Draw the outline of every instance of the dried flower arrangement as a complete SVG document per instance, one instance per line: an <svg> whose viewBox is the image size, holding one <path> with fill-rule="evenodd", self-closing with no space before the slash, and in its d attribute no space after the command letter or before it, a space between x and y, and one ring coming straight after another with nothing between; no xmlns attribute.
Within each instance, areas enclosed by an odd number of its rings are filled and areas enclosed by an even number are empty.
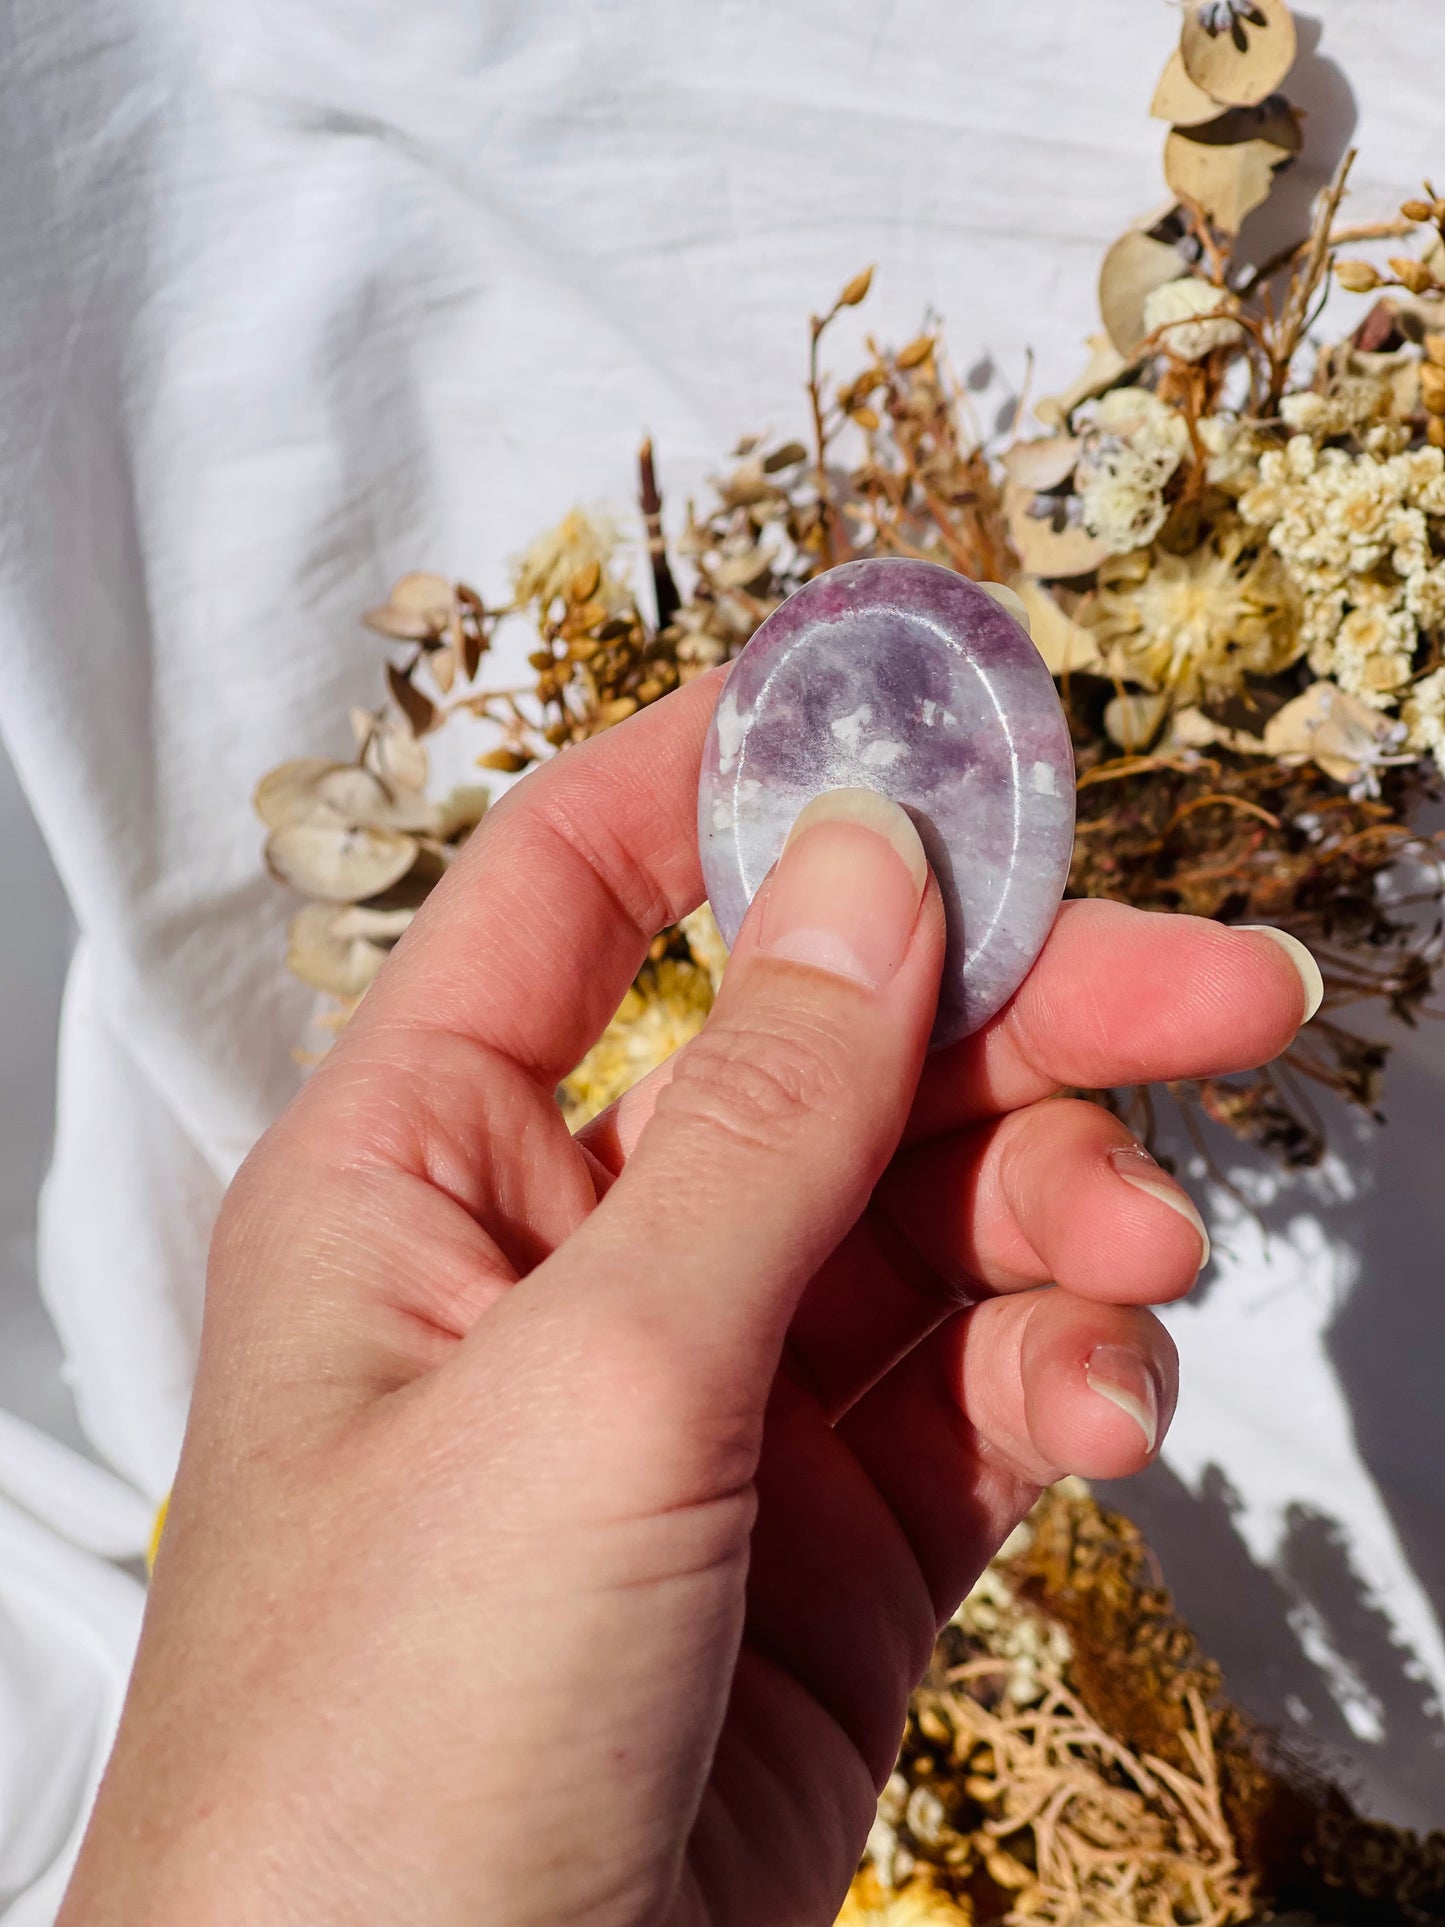
<svg viewBox="0 0 1445 1927"><path fill-rule="evenodd" d="M257 792L272 870L313 900L292 925L289 963L301 978L341 999L340 1021L486 805L477 788L428 801L422 739L461 714L495 728L482 767L509 775L612 724L740 648L776 604L820 568L864 554L918 555L1014 585L1065 697L1076 740L1080 816L1070 892L1291 929L1315 949L1327 981L1325 1009L1285 1059L1254 1075L1175 1091L1191 1123L1198 1110L1297 1164L1313 1161L1325 1144L1311 1085L1377 1111L1386 1045L1341 1020L1371 1003L1409 1024L1425 1004L1439 956L1440 849L1416 827L1445 759L1445 206L1429 186L1390 222L1350 229L1337 221L1351 157L1347 155L1299 246L1250 270L1236 265L1238 230L1300 148L1300 116L1277 91L1295 56L1294 25L1284 0L1190 5L1151 110L1171 123L1163 155L1172 201L1113 244L1099 275L1103 329L1076 384L1032 408L1046 432L992 453L975 430L937 329L892 352L871 343L866 367L841 384L824 380L819 353L832 319L868 295L866 270L810 325L810 444L743 442L711 500L668 547L650 446L641 453L641 498L649 594L631 579L617 527L576 510L520 559L505 603L428 573L405 576L366 622L395 645L385 710L357 717L356 761L287 764ZM588 1116L698 1027L710 1002L708 934L663 935L614 1027L563 1090L574 1116ZM1377 298L1349 337L1320 347L1302 374L1302 346L1329 278ZM501 624L528 625L530 682L491 690L478 677ZM1400 235L1417 245L1379 265L1336 256L1339 246ZM1115 1094L1147 1132L1151 1094Z"/></svg>
<svg viewBox="0 0 1445 1927"><path fill-rule="evenodd" d="M384 706L354 715L355 758L286 763L257 790L271 870L309 899L290 926L289 967L334 1002L324 1023L343 1024L424 898L483 815L484 788L429 794L426 737L485 729L482 769L507 777L612 725L740 649L776 605L819 570L862 555L914 555L1013 586L1071 717L1080 790L1071 893L1290 929L1311 945L1327 981L1324 1009L1285 1059L1256 1074L1172 1091L1196 1139L1200 1114L1297 1165L1325 1146L1311 1085L1376 1112L1388 1046L1342 1021L1357 1006L1413 1023L1425 1008L1440 957L1441 844L1420 827L1445 765L1445 201L1429 186L1382 224L1341 224L1350 154L1319 199L1309 234L1277 257L1247 266L1239 231L1301 148L1300 115L1278 91L1295 60L1295 29L1286 0L1185 0L1180 41L1154 96L1171 199L1105 254L1088 365L1068 391L1033 403L1039 433L987 446L936 327L894 351L869 340L866 365L841 383L824 378L820 354L831 322L868 296L866 270L810 325L808 442L744 440L708 501L667 541L650 444L640 454L640 506L647 565L635 581L618 527L577 510L520 557L503 601L432 574L408 574L364 620L391 645ZM944 1634L844 1919L853 1927L918 1927L965 1921L1223 1923L1278 1904L1330 1922L1445 1918L1445 1838L1420 1842L1357 1819L1343 1795L1286 1760L1229 1703L1157 1584L1133 1529L1073 1493L1053 1495ZM699 1029L726 958L707 907L659 937L612 1025L558 1094L574 1123L588 1119ZM1348 337L1312 347L1309 336L1329 284L1374 299ZM482 673L503 625L527 634L529 680L491 688ZM1099 1093L1150 1132L1153 1093ZM1338 249L1408 243L1378 264Z"/></svg>

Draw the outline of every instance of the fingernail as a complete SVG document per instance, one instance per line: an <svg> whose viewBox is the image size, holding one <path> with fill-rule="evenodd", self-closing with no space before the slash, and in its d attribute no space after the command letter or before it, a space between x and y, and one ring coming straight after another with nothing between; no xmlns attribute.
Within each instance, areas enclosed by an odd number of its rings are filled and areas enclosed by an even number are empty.
<svg viewBox="0 0 1445 1927"><path fill-rule="evenodd" d="M1295 967L1304 988L1306 1005L1302 1022L1309 1022L1320 1007L1324 993L1324 984L1319 967L1312 954L1303 942L1288 932L1269 925L1233 926L1240 930L1263 934L1279 945Z"/></svg>
<svg viewBox="0 0 1445 1927"><path fill-rule="evenodd" d="M1118 1148L1109 1154L1109 1160L1121 1179L1133 1187L1157 1199L1188 1221L1199 1237L1201 1247L1200 1270L1209 1261L1211 1245L1206 1226L1194 1203L1182 1189L1170 1181L1142 1144L1133 1144Z"/></svg>
<svg viewBox="0 0 1445 1927"><path fill-rule="evenodd" d="M878 792L859 788L828 791L809 802L793 824L767 892L759 944L760 953L801 964L878 989L892 978L907 951L927 881L927 861L916 829L901 807Z"/></svg>
<svg viewBox="0 0 1445 1927"><path fill-rule="evenodd" d="M1031 635L1031 624L1026 606L1016 591L1004 584L995 582L982 582L978 585L1002 607Z"/></svg>
<svg viewBox="0 0 1445 1927"><path fill-rule="evenodd" d="M1160 1398L1158 1386L1153 1371L1140 1354L1125 1346L1105 1343L1095 1348L1085 1365L1086 1381L1092 1390L1129 1415L1139 1426L1144 1435L1148 1450L1152 1454L1158 1442Z"/></svg>

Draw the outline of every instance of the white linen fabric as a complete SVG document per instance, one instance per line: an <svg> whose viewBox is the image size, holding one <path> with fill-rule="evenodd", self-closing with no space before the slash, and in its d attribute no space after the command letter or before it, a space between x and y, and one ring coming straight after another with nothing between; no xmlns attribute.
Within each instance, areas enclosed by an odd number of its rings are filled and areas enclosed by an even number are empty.
<svg viewBox="0 0 1445 1927"><path fill-rule="evenodd" d="M1161 127L1144 110L1179 23L1164 0L829 0L547 0L252 0L243 8L154 0L9 0L0 23L0 729L67 891L78 933L61 1028L57 1140L40 1218L40 1278L97 1470L32 1431L0 1426L0 1893L12 1922L50 1919L105 1744L137 1615L138 1581L104 1560L134 1554L175 1466L197 1333L207 1232L230 1172L291 1091L309 1002L281 970L284 894L261 874L249 792L285 756L345 749L347 705L375 699L379 655L355 618L404 567L432 567L499 588L508 556L577 501L627 508L638 433L651 430L673 512L744 430L800 427L805 316L872 260L876 294L827 357L842 369L865 327L900 341L936 306L991 431L1035 358L1034 393L1063 385L1079 367L1101 250L1129 219L1159 203ZM1242 1697L1352 1761L1377 1810L1429 1821L1445 1666L1437 1382L1444 1349L1432 1191L1445 1062L1436 1046L1404 1066L1391 1134L1343 1145L1355 1176L1280 1193L1271 1245L1240 1215L1200 1305L1176 1313L1188 1388L1165 1468L1131 1499ZM1267 215L1282 235L1351 136L1362 146L1351 213L1378 217L1436 167L1445 13L1418 0L1315 0L1291 92L1309 110L1309 156Z"/></svg>

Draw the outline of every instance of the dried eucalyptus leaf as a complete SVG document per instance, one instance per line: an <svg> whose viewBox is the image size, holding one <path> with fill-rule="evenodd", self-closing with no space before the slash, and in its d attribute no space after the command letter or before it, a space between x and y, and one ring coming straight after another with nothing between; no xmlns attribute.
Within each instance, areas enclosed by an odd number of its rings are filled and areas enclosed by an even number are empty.
<svg viewBox="0 0 1445 1927"><path fill-rule="evenodd" d="M407 641L424 641L435 633L425 618L415 611L399 610L388 602L366 611L361 619L364 625L375 632L394 640Z"/></svg>
<svg viewBox="0 0 1445 1927"><path fill-rule="evenodd" d="M386 959L387 949L359 934L343 935L338 927L340 919L354 915L351 910L315 902L302 909L289 925L286 962L293 975L311 987L349 1000L360 997L374 980Z"/></svg>
<svg viewBox="0 0 1445 1927"><path fill-rule="evenodd" d="M443 842L450 842L473 829L480 823L490 802L490 790L482 785L469 784L457 786L438 806L436 833Z"/></svg>
<svg viewBox="0 0 1445 1927"><path fill-rule="evenodd" d="M1237 233L1248 214L1269 198L1275 170L1292 156L1288 150L1270 139L1256 138L1229 143L1218 143L1197 138L1198 132L1171 131L1165 141L1164 170L1169 186L1182 197L1197 203L1214 224L1230 234Z"/></svg>
<svg viewBox="0 0 1445 1927"><path fill-rule="evenodd" d="M1180 47L1181 60L1188 78L1213 98L1230 105L1253 106L1275 92L1289 72L1296 55L1296 28L1286 0L1250 0L1247 8L1233 0L1197 0L1184 19Z"/></svg>
<svg viewBox="0 0 1445 1927"><path fill-rule="evenodd" d="M392 791L371 769L352 765L335 767L316 781L316 794L347 827L392 829L424 834L434 833L437 816L436 808L422 796L411 790Z"/></svg>
<svg viewBox="0 0 1445 1927"><path fill-rule="evenodd" d="M1151 116L1178 126L1191 127L1208 121L1219 115L1221 104L1192 80L1184 66L1181 52L1177 48L1170 58L1156 89L1149 111Z"/></svg>
<svg viewBox="0 0 1445 1927"><path fill-rule="evenodd" d="M366 744L364 764L394 791L423 792L428 778L428 759L426 749L409 730L388 719L366 718L371 726L363 740Z"/></svg>
<svg viewBox="0 0 1445 1927"><path fill-rule="evenodd" d="M1057 531L1049 518L1031 513L1036 498L1034 492L1007 482L1003 492L1003 503L1010 539L1026 573L1046 580L1088 574L1111 553L1108 541L1092 534L1080 523Z"/></svg>
<svg viewBox="0 0 1445 1927"><path fill-rule="evenodd" d="M1058 435L1015 444L1002 455L1002 465L1010 481L1026 489L1037 491L1058 488L1073 474L1083 445L1078 437Z"/></svg>
<svg viewBox="0 0 1445 1927"><path fill-rule="evenodd" d="M1377 758L1381 747L1397 729L1392 719L1351 696L1327 679L1313 682L1304 693L1279 709L1264 727L1263 742L1266 752L1279 758L1313 760L1333 781L1353 783Z"/></svg>
<svg viewBox="0 0 1445 1927"><path fill-rule="evenodd" d="M276 830L266 842L266 863L275 876L309 896L331 903L352 903L384 891L407 873L417 856L417 846L411 835L388 829L352 828L345 825L298 823Z"/></svg>
<svg viewBox="0 0 1445 1927"><path fill-rule="evenodd" d="M364 903L329 909L329 914L334 918L333 929L337 935L348 939L361 938L380 943L393 943L404 934L416 915L416 906L382 909Z"/></svg>
<svg viewBox="0 0 1445 1927"><path fill-rule="evenodd" d="M1083 372L1070 387L1057 395L1041 397L1033 408L1036 418L1047 426L1062 429L1075 408L1085 401L1103 393L1124 375L1133 364L1121 354L1106 334L1093 334L1086 339L1091 356Z"/></svg>
<svg viewBox="0 0 1445 1927"><path fill-rule="evenodd" d="M1055 676L1102 670L1095 634L1075 621L1037 576L1024 575L1015 579L1013 586L1027 614L1032 638L1051 674Z"/></svg>
<svg viewBox="0 0 1445 1927"><path fill-rule="evenodd" d="M435 727L439 719L437 707L425 693L417 688L404 673L393 664L387 664L387 682L392 697L407 718L415 735L422 736Z"/></svg>
<svg viewBox="0 0 1445 1927"><path fill-rule="evenodd" d="M326 819L331 815L328 806L317 794L317 782L333 772L348 767L327 759L303 758L282 764L262 778L253 795L253 808L269 829L280 829L296 823Z"/></svg>
<svg viewBox="0 0 1445 1927"><path fill-rule="evenodd" d="M1136 227L1123 234L1108 250L1101 266L1098 288L1100 311L1109 338L1120 355L1131 357L1145 338L1144 305L1149 295L1157 288L1178 277L1183 270L1181 256L1173 246L1157 240Z"/></svg>

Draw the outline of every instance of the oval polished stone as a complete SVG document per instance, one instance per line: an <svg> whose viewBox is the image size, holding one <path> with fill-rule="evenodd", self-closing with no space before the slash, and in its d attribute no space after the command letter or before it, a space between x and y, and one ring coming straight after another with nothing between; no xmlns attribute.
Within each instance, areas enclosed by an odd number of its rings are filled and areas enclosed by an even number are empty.
<svg viewBox="0 0 1445 1927"><path fill-rule="evenodd" d="M879 790L906 807L920 834L946 904L949 946L932 1045L948 1044L985 1023L1020 985L1049 932L1065 886L1073 841L1074 777L1069 730L1050 674L1024 628L976 583L931 562L888 559L843 564L809 581L764 622L734 664L706 738L699 789L699 835L704 879L723 937L732 944L754 894L777 859L792 823L808 800L827 789L861 786Z"/></svg>

